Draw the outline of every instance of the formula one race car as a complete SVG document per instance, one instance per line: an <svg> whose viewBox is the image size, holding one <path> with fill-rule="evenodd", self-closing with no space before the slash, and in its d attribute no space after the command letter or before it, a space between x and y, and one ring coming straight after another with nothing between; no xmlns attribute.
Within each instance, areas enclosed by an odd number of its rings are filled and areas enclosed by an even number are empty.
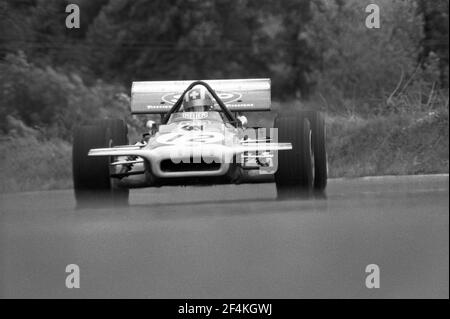
<svg viewBox="0 0 450 319"><path fill-rule="evenodd" d="M88 205L99 200L114 204L128 204L129 188L148 187L157 187L169 185L202 185L276 182L278 198L294 198L324 193L327 181L327 158L325 146L325 134L324 119L321 113L314 111L303 111L276 116L273 128L247 127L247 119L241 112L269 111L271 103L270 79L134 82L132 86L131 103L132 114L161 114L161 122L148 121L143 141L128 145L127 126L123 120L104 120L75 128L73 144L73 175L75 195L78 206Z"/></svg>

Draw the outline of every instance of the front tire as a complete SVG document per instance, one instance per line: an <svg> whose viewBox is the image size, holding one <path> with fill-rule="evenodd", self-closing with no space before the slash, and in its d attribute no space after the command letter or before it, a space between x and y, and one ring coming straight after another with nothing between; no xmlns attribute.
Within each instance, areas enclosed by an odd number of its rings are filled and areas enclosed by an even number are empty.
<svg viewBox="0 0 450 319"><path fill-rule="evenodd" d="M294 116L282 116L275 119L274 127L278 129L278 142L291 142L293 149L289 151L282 151L278 152L278 167L275 176L275 181L277 189L277 195L279 199L298 198L306 198L311 195L313 187L314 176L313 169L314 165L313 161L311 129L309 119L296 113Z"/></svg>
<svg viewBox="0 0 450 319"><path fill-rule="evenodd" d="M109 166L111 159L110 157L90 157L87 155L90 149L95 148L107 148L116 145L124 145L128 144L127 131L127 127L124 121L120 120L102 120L89 125L76 127L74 131L72 156L73 164L73 178L75 198L77 203L77 207L83 207L119 205L128 205L129 189L119 188L116 180L110 178L110 170Z"/></svg>
<svg viewBox="0 0 450 319"><path fill-rule="evenodd" d="M315 195L324 195L327 184L328 170L328 165L326 147L326 132L324 116L321 112L313 111L305 111L304 114L308 119L310 123L311 127L312 137L312 148L314 160L314 183L313 185Z"/></svg>

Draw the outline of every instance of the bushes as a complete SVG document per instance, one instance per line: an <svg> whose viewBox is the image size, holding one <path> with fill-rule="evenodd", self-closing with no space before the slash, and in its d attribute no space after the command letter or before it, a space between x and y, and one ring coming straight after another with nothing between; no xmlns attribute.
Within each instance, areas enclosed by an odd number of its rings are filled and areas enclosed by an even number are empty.
<svg viewBox="0 0 450 319"><path fill-rule="evenodd" d="M396 175L442 173L449 173L449 145L448 141L449 135L448 109L442 107L440 111L425 113L420 117L393 115L368 119L334 117L336 118L328 118L328 148L330 173L331 177L349 177L379 175Z"/></svg>
<svg viewBox="0 0 450 319"><path fill-rule="evenodd" d="M129 116L128 103L128 98L122 87L115 85L108 85L98 81L88 87L80 77L75 74L62 72L49 66L45 67L39 67L28 62L23 54L9 55L0 64L0 171L2 178L0 185L0 191L18 191L40 189L67 188L72 186L71 177L71 144L72 128L76 125L100 118L121 118Z"/></svg>
<svg viewBox="0 0 450 319"><path fill-rule="evenodd" d="M17 55L8 55L4 62L0 62L0 126L4 134L8 134L6 122L7 116L11 116L22 121L26 125L34 128L42 132L48 137L57 137L69 140L73 126L94 119L110 117L122 117L128 114L128 102L120 99L120 92L125 92L122 87L115 85L108 85L99 81L88 87L77 74L62 72L49 66L44 68L38 67L28 62L23 54Z"/></svg>
<svg viewBox="0 0 450 319"><path fill-rule="evenodd" d="M52 138L48 140L43 140L33 135L23 136L15 136L0 137L0 173L2 177L2 181L0 184L0 192L6 192L68 188L72 188L71 171L71 144L58 138Z"/></svg>
<svg viewBox="0 0 450 319"><path fill-rule="evenodd" d="M363 116L371 114L384 115L391 112L393 107L402 106L399 100L407 96L427 101L431 91L439 87L441 59L431 51L419 61L420 48L423 41L423 18L415 1L381 0L376 2L380 9L381 29L367 29L364 22L366 14L364 9L371 1L348 0L346 1L313 1L314 17L308 28L309 33L318 53L318 58L321 62L314 75L317 84L314 98L316 102L328 107L329 111L344 113L356 113ZM407 101L405 106L420 105L415 101ZM398 99L392 102L392 98Z"/></svg>

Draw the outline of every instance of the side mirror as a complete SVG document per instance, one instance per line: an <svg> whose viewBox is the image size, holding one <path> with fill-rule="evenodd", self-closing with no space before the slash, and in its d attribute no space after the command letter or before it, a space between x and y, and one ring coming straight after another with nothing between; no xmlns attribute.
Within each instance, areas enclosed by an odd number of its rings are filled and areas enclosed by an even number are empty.
<svg viewBox="0 0 450 319"><path fill-rule="evenodd" d="M156 125L156 122L152 120L148 120L146 123L146 126L150 131L154 129Z"/></svg>
<svg viewBox="0 0 450 319"><path fill-rule="evenodd" d="M237 117L238 121L240 122L242 127L245 128L247 127L248 121L246 116L242 115L238 116Z"/></svg>
<svg viewBox="0 0 450 319"><path fill-rule="evenodd" d="M151 135L155 134L158 129L158 126L156 122L152 120L148 120L146 123L146 126Z"/></svg>

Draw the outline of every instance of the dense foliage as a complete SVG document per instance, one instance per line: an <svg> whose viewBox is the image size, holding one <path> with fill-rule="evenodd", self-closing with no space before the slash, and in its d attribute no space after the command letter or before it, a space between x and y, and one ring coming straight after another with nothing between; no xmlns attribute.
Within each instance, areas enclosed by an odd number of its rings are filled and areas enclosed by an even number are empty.
<svg viewBox="0 0 450 319"><path fill-rule="evenodd" d="M268 77L272 78L274 99L280 101L302 101L331 112L364 115L414 111L444 101L448 94L448 0L424 1L379 0L381 29L368 29L364 22L367 15L364 8L371 2L355 0L285 0L281 1L259 0L61 0L0 0L0 124L4 132L10 130L11 116L29 126L43 128L67 138L73 124L89 119L126 113L126 97L132 80ZM78 3L81 11L81 29L67 29L65 7L69 3Z"/></svg>

